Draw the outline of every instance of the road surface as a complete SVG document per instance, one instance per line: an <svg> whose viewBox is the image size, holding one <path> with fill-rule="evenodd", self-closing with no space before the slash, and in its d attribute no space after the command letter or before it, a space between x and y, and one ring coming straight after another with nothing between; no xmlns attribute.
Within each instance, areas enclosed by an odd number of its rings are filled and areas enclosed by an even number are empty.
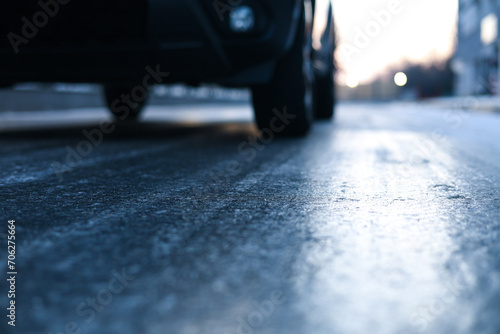
<svg viewBox="0 0 500 334"><path fill-rule="evenodd" d="M16 328L7 325L7 284L0 284L1 333L119 333L123 334L344 333L492 333L500 333L500 134L500 114L436 108L424 103L346 103L339 106L336 121L318 123L306 139L257 138L248 104L181 105L149 108L141 124L110 125L104 109L0 113L2 239L0 269L7 275L7 220L16 220Z"/></svg>

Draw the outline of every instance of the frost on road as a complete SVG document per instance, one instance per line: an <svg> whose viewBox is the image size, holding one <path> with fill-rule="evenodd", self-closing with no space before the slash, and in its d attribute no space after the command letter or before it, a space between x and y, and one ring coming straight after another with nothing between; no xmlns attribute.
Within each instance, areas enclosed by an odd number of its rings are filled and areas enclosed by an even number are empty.
<svg viewBox="0 0 500 334"><path fill-rule="evenodd" d="M385 104L340 104L335 122L318 123L306 139L288 138L265 141L256 139L248 105L187 106L151 107L140 124L121 126L106 134L88 155L69 163L59 179L53 162L64 164L69 149L77 150L82 141L89 140L82 131L98 128L104 110L0 114L2 234L7 230L7 220L16 219L17 255L17 333L128 333L206 333L210 334L243 333L499 333L500 325L500 115L434 107L424 104L389 103ZM2 235L2 260L7 258L6 236ZM0 332L11 331L3 317ZM7 297L2 291L0 305L5 310ZM1 261L0 268L7 273L6 261Z"/></svg>

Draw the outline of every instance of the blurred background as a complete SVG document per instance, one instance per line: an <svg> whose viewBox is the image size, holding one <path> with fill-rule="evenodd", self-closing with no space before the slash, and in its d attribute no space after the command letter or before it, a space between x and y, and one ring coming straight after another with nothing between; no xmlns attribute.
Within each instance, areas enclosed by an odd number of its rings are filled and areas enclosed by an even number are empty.
<svg viewBox="0 0 500 334"><path fill-rule="evenodd" d="M452 66L457 44L457 27L459 0L388 1L384 0L356 1L338 0L334 2L336 18L338 41L336 56L338 68L337 82L339 86L338 94L340 99L371 99L418 98L440 96L453 94L455 80ZM468 1L478 9L482 3L493 3L487 0L485 1ZM487 10L481 6L481 10Z"/></svg>

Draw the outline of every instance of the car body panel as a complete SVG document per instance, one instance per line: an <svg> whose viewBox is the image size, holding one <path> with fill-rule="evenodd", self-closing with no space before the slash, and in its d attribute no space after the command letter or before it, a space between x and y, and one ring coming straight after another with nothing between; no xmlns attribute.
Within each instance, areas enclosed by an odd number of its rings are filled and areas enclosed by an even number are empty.
<svg viewBox="0 0 500 334"><path fill-rule="evenodd" d="M227 4L248 5L256 11L256 30L247 34L235 34L227 28L230 10L222 11L215 6L215 0L128 0L120 2L116 0L73 0L59 7L59 11L46 26L39 27L39 33L26 43L18 45L18 53L14 52L11 41L5 38L0 43L0 84L28 81L107 82L140 78L144 73L145 66L161 65L162 70L170 72L168 82L183 82L194 84L205 82L213 82L231 86L247 86L264 83L271 77L276 62L288 52L294 38L303 3L306 7L310 5L313 13L323 13L322 20L309 18L307 23L316 45L324 43L325 30L332 25L320 23L331 20L330 0L271 0L219 0ZM22 37L22 20L14 17L6 21L1 27L4 34L15 32ZM91 14L81 12L99 6L103 13L110 16L109 23L116 31L106 26L106 20L100 17L85 21L86 16L93 18ZM18 10L29 20L38 9L34 6L30 11L22 12L23 8ZM324 61L324 48L320 47L316 52L318 62ZM2 9L12 10L16 0L6 0L9 4ZM123 7L119 14L113 11L118 4ZM137 22L133 20L135 11L140 17ZM122 20L129 20L130 26Z"/></svg>

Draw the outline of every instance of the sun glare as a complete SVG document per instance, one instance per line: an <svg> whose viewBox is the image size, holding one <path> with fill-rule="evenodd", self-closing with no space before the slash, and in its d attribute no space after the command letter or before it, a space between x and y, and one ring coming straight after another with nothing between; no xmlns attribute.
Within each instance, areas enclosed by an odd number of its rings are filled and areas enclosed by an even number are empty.
<svg viewBox="0 0 500 334"><path fill-rule="evenodd" d="M339 0L334 2L337 30L339 43L337 47L336 58L339 64L339 71L344 73L348 76L356 73L360 84L364 84L372 81L380 75L386 73L393 66L397 66L408 62L413 63L428 64L434 61L446 59L453 53L455 42L458 8L458 0L421 0L417 1L403 0L395 2L384 0ZM490 33L484 37L488 42L492 40L492 35L495 30L496 20L488 19L484 23ZM422 24L422 18L425 18L425 24ZM400 4L394 7L394 3Z"/></svg>
<svg viewBox="0 0 500 334"><path fill-rule="evenodd" d="M357 77L350 75L346 77L346 85L350 88L355 88L359 85L359 81Z"/></svg>

